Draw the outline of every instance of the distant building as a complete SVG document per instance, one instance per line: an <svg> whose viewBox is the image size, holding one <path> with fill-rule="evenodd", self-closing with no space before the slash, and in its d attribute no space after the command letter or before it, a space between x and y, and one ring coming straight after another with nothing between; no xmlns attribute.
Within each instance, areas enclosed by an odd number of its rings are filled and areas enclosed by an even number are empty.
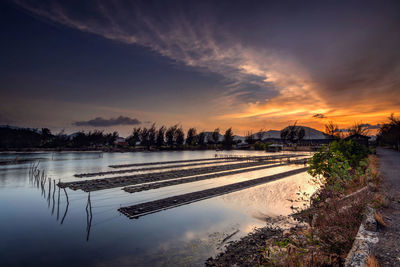
<svg viewBox="0 0 400 267"><path fill-rule="evenodd" d="M269 152L277 152L282 151L283 147L283 145L281 144L272 144L268 146L267 145L266 151Z"/></svg>
<svg viewBox="0 0 400 267"><path fill-rule="evenodd" d="M354 134L352 135L351 135L345 138L345 140L352 140L360 144L364 145L368 147L369 145L369 141L370 137L368 136L358 134Z"/></svg>
<svg viewBox="0 0 400 267"><path fill-rule="evenodd" d="M121 137L117 137L114 143L116 145L123 146L127 146L128 144L128 143L125 138Z"/></svg>
<svg viewBox="0 0 400 267"><path fill-rule="evenodd" d="M245 143L240 143L236 145L236 148L239 149L250 149L251 147L249 144Z"/></svg>

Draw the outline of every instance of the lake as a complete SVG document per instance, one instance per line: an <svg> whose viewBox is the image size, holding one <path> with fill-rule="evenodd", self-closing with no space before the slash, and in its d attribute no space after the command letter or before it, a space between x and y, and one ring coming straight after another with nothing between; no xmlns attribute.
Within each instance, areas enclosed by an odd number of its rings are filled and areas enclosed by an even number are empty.
<svg viewBox="0 0 400 267"><path fill-rule="evenodd" d="M298 191L313 192L315 189L310 182L310 176L306 173L297 174L283 179L151 214L135 219L130 219L118 212L118 208L145 202L257 178L299 168L295 164L237 174L134 193L126 193L121 187L91 192L90 197L92 209L91 221L89 223L87 214L88 193L66 189L67 197L64 190L54 190L54 183L46 184L43 189L29 178L29 168L32 163L0 166L0 265L47 266L69 266L74 265L107 266L111 265L126 266L202 266L207 258L221 251L226 243L232 240L236 240L250 232L256 227L266 226L265 218L291 214L291 199L296 199ZM110 171L109 165L209 158L215 157L216 151L175 151L170 152L100 153L96 152L32 153L0 153L0 160L21 159L40 160L39 169L44 170L47 176L56 181L66 182L84 180L93 178L75 178L74 174L93 172ZM231 151L221 153L235 155L269 155L265 152L247 151ZM213 164L204 162L205 167Z"/></svg>

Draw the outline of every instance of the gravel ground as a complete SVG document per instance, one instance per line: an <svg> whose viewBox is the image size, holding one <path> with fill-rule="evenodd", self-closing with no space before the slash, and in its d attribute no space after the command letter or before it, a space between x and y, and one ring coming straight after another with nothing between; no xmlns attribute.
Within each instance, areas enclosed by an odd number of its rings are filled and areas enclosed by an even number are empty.
<svg viewBox="0 0 400 267"><path fill-rule="evenodd" d="M275 229L267 227L258 229L248 235L237 241L232 242L227 246L226 251L218 255L214 258L209 258L205 263L206 267L216 266L214 267L231 266L250 267L259 266L259 262L261 255L260 251L264 248L266 244L266 240L272 237L277 237L282 235L282 231L279 229Z"/></svg>
<svg viewBox="0 0 400 267"><path fill-rule="evenodd" d="M379 148L377 152L380 164L380 170L384 183L384 190L387 194L390 200L390 204L389 207L382 210L383 219L387 222L388 227L380 230L378 234L379 240L376 250L376 256L382 266L400 266L400 153L392 150Z"/></svg>

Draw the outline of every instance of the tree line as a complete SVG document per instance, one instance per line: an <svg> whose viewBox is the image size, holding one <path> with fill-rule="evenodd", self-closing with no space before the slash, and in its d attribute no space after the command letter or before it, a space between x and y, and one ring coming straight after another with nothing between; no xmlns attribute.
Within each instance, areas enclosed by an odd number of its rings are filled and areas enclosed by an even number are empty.
<svg viewBox="0 0 400 267"><path fill-rule="evenodd" d="M189 128L187 131L186 136L181 126L177 125L169 126L171 127L162 126L157 129L154 123L150 128L144 127L134 128L132 134L127 137L126 140L130 146L134 147L140 145L148 149L155 148L159 149L164 148L174 149L191 148L197 147L205 149L211 145L215 148L219 147L230 150L235 143L232 128L226 130L223 136L223 140L220 142L220 131L217 127L212 133L203 131L198 133L196 128Z"/></svg>
<svg viewBox="0 0 400 267"><path fill-rule="evenodd" d="M154 124L149 127L144 127L134 128L132 132L126 139L129 147L145 149L149 150L154 149L225 149L232 149L233 146L241 143L241 140L234 140L234 134L232 128L227 129L222 135L217 127L211 132L202 131L198 132L196 128L189 128L185 133L180 125L177 124L169 127L164 126L158 127ZM63 131L57 134L53 134L48 128L36 129L9 127L0 127L0 149L48 148L56 149L71 148L92 148L113 147L118 146L117 141L119 137L118 132L107 133L97 130L87 132L83 131L78 132L71 135L66 135ZM387 122L381 124L378 131L377 140L378 144L390 146L400 151L400 119L391 114ZM366 124L356 123L347 129L340 129L337 124L330 122L325 125L325 134L333 139L342 139L348 135L368 135L369 130ZM305 135L305 129L295 123L284 128L280 133L281 142L294 144L301 143ZM265 149L266 145L263 141L264 131L261 129L256 135L249 131L245 137L245 142L249 145L255 148Z"/></svg>
<svg viewBox="0 0 400 267"><path fill-rule="evenodd" d="M86 132L78 132L71 135L67 135L62 131L57 134L53 134L49 128L42 128L41 130L35 129L23 128L1 127L0 130L0 148L5 149L39 148L81 148L101 146L112 146L118 137L118 132L106 133L98 130Z"/></svg>
<svg viewBox="0 0 400 267"><path fill-rule="evenodd" d="M77 132L71 135L66 135L63 131L57 134L53 134L49 128L35 129L7 127L0 127L0 149L46 148L72 148L92 148L113 147L118 146L118 141L119 136L118 132L107 133L97 130L87 132L83 131ZM182 126L176 125L170 127L162 126L158 128L153 124L150 128L144 127L134 128L132 134L127 137L126 141L130 147L140 146L146 149L170 149L199 148L203 149L210 148L215 148L232 149L233 145L238 143L234 139L232 128L227 129L224 134L222 140L220 140L220 131L218 127L212 132L203 132L197 133L196 128L189 128L185 136Z"/></svg>

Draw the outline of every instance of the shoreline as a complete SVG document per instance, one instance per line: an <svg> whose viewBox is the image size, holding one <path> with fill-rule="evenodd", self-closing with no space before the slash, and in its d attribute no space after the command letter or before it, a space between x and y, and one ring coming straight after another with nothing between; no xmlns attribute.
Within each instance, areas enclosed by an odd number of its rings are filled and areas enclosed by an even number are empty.
<svg viewBox="0 0 400 267"><path fill-rule="evenodd" d="M175 152L190 151L213 151L217 152L226 151L253 151L269 153L274 153L279 154L283 152L315 152L315 150L305 149L294 149L288 146L288 149L284 149L280 151L274 152L262 150L248 149L239 149L221 150L213 148L190 148L168 149L150 149L150 150L142 148L100 148L96 149L90 148L65 148L61 149L55 148L34 148L12 149L0 149L0 154L35 153L43 153L56 152L60 153L67 152L71 152L100 153L120 153L143 152L170 152L177 151Z"/></svg>

